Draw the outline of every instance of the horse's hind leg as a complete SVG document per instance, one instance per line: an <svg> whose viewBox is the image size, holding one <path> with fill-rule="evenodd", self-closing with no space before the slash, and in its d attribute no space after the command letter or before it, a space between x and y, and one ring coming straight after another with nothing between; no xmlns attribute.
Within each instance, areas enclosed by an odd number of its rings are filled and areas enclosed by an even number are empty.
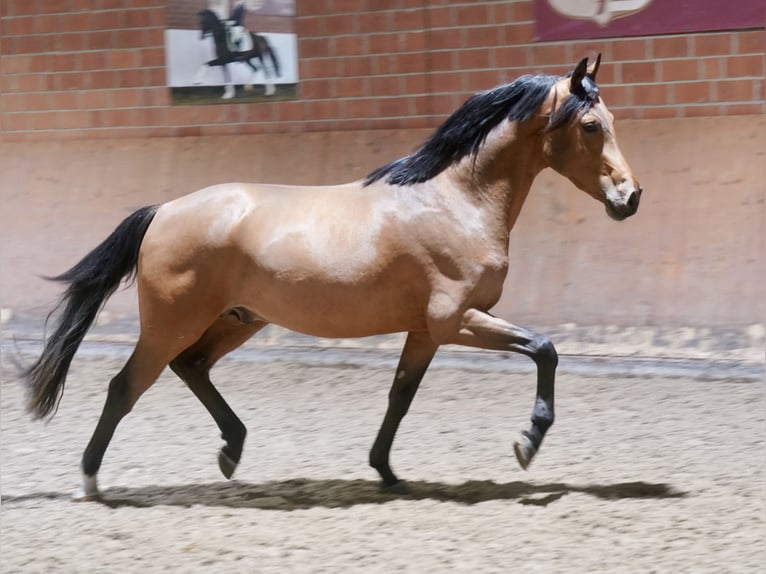
<svg viewBox="0 0 766 574"><path fill-rule="evenodd" d="M438 348L427 333L409 333L397 368L394 381L390 390L388 407L382 424L370 453L369 461L371 466L377 470L382 479L384 488L403 492L406 490L392 471L389 462L390 451L394 438L402 419L406 414L422 379L430 363Z"/></svg>
<svg viewBox="0 0 766 574"><path fill-rule="evenodd" d="M157 379L167 364L167 358L158 353L149 345L139 340L133 353L123 368L110 382L106 402L95 430L83 454L81 466L83 474L83 483L80 489L76 491L74 497L81 500L89 500L98 497L97 474L100 467L106 450L119 422L130 412L138 399Z"/></svg>
<svg viewBox="0 0 766 574"><path fill-rule="evenodd" d="M242 323L235 315L229 314L221 317L212 324L199 340L184 351L170 363L170 367L188 386L210 413L221 431L223 439L226 443L219 452L218 460L221 471L227 479L231 477L240 459L246 434L246 428L211 382L209 376L210 369L223 356L241 345L267 324L261 321Z"/></svg>

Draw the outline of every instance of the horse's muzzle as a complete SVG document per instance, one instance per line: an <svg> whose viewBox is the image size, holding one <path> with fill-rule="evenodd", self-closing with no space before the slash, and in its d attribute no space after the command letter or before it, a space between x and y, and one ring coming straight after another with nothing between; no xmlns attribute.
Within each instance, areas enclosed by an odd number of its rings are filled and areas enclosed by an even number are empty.
<svg viewBox="0 0 766 574"><path fill-rule="evenodd" d="M605 202L607 214L613 219L621 221L637 213L643 189L639 186L635 186L634 188L625 194L622 201L616 202L609 201Z"/></svg>

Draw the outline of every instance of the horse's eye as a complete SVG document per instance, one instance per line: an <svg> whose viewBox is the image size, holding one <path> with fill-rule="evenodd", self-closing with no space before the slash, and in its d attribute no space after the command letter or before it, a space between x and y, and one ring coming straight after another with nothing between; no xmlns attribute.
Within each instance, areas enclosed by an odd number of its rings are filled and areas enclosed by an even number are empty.
<svg viewBox="0 0 766 574"><path fill-rule="evenodd" d="M598 123L594 121L591 121L586 123L582 126L584 130L585 131L589 133L594 133L598 131L599 127Z"/></svg>

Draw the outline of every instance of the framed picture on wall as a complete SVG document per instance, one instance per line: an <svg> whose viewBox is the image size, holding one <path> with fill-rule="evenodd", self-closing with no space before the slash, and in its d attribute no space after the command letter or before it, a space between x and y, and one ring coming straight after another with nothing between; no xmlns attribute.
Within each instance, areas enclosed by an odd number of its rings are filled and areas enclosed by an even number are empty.
<svg viewBox="0 0 766 574"><path fill-rule="evenodd" d="M165 34L167 81L174 104L235 103L295 99L298 81L297 38L294 30L295 0L169 0L167 6L167 27Z"/></svg>

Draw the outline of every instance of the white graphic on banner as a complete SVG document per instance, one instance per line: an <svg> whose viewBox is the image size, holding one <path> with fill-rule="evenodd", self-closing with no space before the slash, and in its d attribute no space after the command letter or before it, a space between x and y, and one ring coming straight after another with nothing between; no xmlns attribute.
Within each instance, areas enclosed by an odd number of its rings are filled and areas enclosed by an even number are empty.
<svg viewBox="0 0 766 574"><path fill-rule="evenodd" d="M602 26L606 26L611 20L643 10L650 4L652 0L547 0L551 7L560 14L575 19L589 19Z"/></svg>

